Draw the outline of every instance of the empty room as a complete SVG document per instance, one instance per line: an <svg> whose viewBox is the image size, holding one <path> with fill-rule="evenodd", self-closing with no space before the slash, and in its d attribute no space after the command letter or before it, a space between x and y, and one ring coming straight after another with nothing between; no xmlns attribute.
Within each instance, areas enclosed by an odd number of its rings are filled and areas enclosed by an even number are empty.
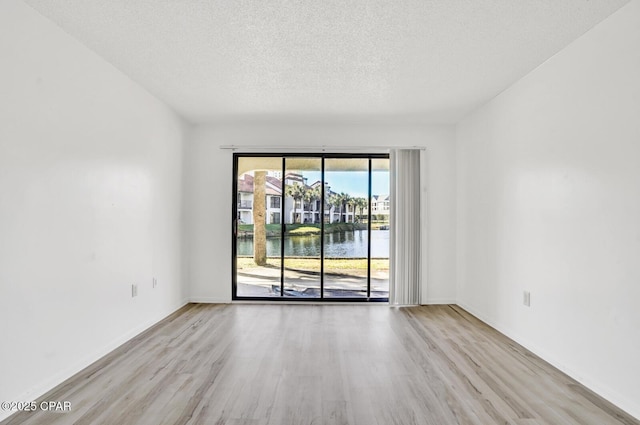
<svg viewBox="0 0 640 425"><path fill-rule="evenodd" d="M1 0L0 13L0 424L227 424L231 425L374 424L513 424L640 425L640 169L640 0L514 0L351 1L276 0L231 2L212 0Z"/></svg>

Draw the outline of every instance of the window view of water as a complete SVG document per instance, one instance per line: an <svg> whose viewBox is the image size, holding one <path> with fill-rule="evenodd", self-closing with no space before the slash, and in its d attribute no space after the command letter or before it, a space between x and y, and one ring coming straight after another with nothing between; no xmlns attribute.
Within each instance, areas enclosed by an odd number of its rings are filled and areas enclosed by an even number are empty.
<svg viewBox="0 0 640 425"><path fill-rule="evenodd" d="M330 233L325 235L325 257L336 257L367 258L368 235L366 230L351 231ZM321 237L317 234L307 236L286 236L284 241L285 245L285 257L320 257L320 247ZM371 258L389 258L389 230L371 230ZM237 238L237 256L253 256L253 238ZM280 238L267 238L267 257L279 257L281 252Z"/></svg>
<svg viewBox="0 0 640 425"><path fill-rule="evenodd" d="M254 155L236 154L234 167L236 171L234 209L235 237L233 293L234 299L290 299L297 298L336 299L364 301L386 301L389 295L390 243L389 221L391 205L388 154L364 154L346 155L330 154ZM282 234L283 226L287 234Z"/></svg>

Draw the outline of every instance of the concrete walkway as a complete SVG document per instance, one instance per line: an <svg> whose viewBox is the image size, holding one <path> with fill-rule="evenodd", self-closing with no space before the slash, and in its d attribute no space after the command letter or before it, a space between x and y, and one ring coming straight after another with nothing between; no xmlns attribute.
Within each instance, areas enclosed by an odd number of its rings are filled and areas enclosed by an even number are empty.
<svg viewBox="0 0 640 425"><path fill-rule="evenodd" d="M264 268L252 268L248 270L239 270L237 278L238 296L257 297L280 297L280 269L266 267ZM366 277L341 274L325 273L324 285L325 297L345 297L352 298L366 297ZM296 297L320 297L320 275L312 273L305 273L298 271L285 270L285 295ZM371 278L371 296L375 298L388 298L388 279Z"/></svg>

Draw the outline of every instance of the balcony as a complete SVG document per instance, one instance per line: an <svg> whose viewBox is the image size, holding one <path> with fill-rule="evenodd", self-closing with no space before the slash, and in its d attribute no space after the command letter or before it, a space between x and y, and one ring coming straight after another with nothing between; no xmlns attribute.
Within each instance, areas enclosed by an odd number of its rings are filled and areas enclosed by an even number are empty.
<svg viewBox="0 0 640 425"><path fill-rule="evenodd" d="M237 206L238 209L252 209L252 201L246 200L242 200L244 201L238 201Z"/></svg>

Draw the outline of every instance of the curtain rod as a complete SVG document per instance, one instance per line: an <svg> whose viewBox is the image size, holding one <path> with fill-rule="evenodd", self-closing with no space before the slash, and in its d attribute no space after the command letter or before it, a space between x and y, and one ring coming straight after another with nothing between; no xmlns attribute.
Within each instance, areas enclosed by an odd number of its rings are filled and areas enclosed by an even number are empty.
<svg viewBox="0 0 640 425"><path fill-rule="evenodd" d="M328 145L312 146L307 146L303 147L299 146L272 146L250 145L222 145L218 147L223 150L259 151L284 151L288 152L303 151L319 152L332 151L364 151L368 152L377 151L385 151L393 149L409 149L426 150L426 147L420 146L332 146Z"/></svg>

